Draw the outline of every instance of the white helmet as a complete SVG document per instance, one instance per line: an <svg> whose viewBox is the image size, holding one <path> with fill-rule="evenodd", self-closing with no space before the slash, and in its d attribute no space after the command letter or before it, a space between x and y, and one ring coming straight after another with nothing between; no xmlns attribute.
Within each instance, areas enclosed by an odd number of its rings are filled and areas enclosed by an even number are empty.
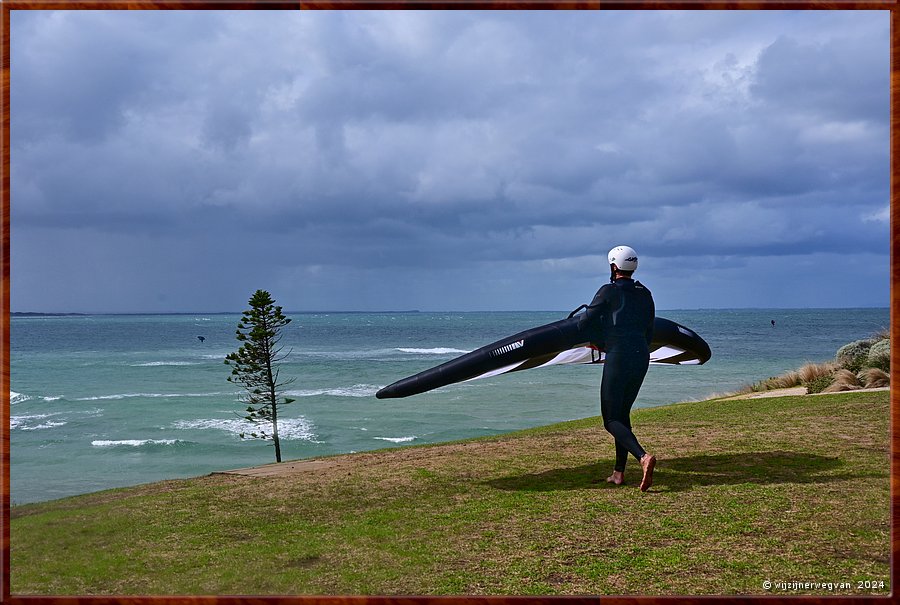
<svg viewBox="0 0 900 605"><path fill-rule="evenodd" d="M609 251L608 258L610 264L614 264L622 271L636 271L638 264L638 258L637 254L633 248L626 246L617 246Z"/></svg>

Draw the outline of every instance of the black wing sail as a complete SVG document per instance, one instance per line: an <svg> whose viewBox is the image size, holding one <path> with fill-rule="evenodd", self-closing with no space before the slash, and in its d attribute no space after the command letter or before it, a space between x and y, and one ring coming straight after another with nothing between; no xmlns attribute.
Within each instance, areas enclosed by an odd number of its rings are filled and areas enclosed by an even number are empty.
<svg viewBox="0 0 900 605"><path fill-rule="evenodd" d="M375 396L380 399L406 397L455 383L540 367L565 364L595 364L604 362L605 354L591 343L585 332L579 329L579 317L571 317L530 329L505 338L439 365L398 381L379 390ZM654 323L654 337L650 347L650 364L700 365L712 357L710 349L704 340L692 330L664 318L656 317Z"/></svg>

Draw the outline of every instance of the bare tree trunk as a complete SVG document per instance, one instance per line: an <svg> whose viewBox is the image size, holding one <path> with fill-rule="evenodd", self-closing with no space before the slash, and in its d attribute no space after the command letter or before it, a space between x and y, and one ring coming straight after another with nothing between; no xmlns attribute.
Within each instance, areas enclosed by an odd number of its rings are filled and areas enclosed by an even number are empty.
<svg viewBox="0 0 900 605"><path fill-rule="evenodd" d="M277 413L276 395L274 385L272 384L270 393L272 405L272 423L274 447L275 447L276 462L282 462L279 436L278 432Z"/></svg>

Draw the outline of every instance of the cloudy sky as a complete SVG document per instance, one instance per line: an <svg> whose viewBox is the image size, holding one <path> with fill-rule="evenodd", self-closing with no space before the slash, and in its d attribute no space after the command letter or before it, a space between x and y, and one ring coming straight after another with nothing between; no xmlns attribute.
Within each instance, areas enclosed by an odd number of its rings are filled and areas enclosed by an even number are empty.
<svg viewBox="0 0 900 605"><path fill-rule="evenodd" d="M241 311L256 288L267 289L288 310L569 310L587 301L608 278L606 251L617 244L632 245L641 255L637 277L653 290L658 308L889 306L889 11L587 12L291 12L13 11L11 17L11 124L12 310L58 312Z"/></svg>

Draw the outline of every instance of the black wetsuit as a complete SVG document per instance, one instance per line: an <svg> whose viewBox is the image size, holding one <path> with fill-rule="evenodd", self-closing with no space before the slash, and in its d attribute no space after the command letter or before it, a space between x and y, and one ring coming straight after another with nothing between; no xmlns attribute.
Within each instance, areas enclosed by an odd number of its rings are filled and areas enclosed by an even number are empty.
<svg viewBox="0 0 900 605"><path fill-rule="evenodd" d="M655 308L651 292L640 283L628 278L619 278L613 283L604 285L599 289L583 317L581 326L591 332L593 342L605 351L606 355L600 390L601 410L605 428L616 439L616 470L623 473L629 452L639 460L646 453L631 430L630 411L647 371L649 363L649 345L652 340Z"/></svg>

